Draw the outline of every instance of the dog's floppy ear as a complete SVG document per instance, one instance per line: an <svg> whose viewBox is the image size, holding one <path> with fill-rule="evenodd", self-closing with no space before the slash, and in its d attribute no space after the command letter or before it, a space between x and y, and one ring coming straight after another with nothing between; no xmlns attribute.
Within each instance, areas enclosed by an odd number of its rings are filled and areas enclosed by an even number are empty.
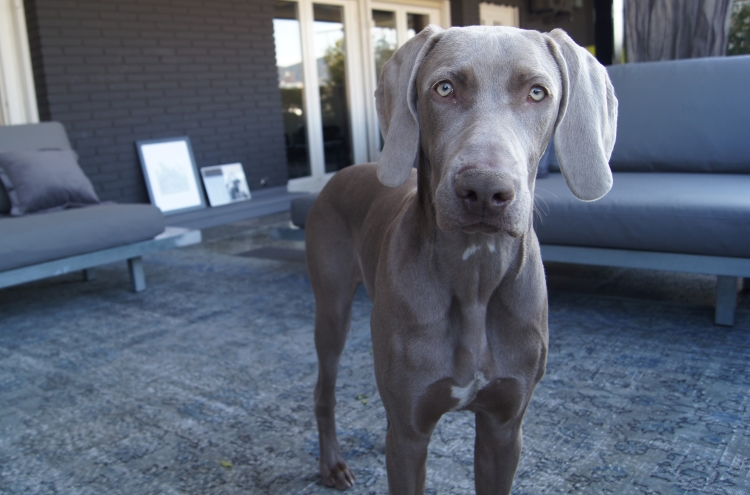
<svg viewBox="0 0 750 495"><path fill-rule="evenodd" d="M375 93L377 109L381 131L384 138L384 146L377 166L377 176L382 184L392 187L400 186L407 180L418 157L419 145L419 128L416 104L415 78L422 61L431 48L437 41L437 36L442 30L439 26L430 25L408 41L384 64L377 89Z"/></svg>
<svg viewBox="0 0 750 495"><path fill-rule="evenodd" d="M606 70L587 50L579 46L560 28L549 32L549 47L559 67L562 79L563 90L555 130L555 149L562 173L571 192L581 200L592 201L603 197L612 187L612 175L608 163L615 142L617 118L617 100Z"/></svg>

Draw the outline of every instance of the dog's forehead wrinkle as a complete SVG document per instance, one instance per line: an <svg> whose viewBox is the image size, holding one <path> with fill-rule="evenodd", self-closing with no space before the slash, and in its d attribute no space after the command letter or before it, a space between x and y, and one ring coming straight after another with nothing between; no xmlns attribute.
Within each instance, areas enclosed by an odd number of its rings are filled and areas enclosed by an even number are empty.
<svg viewBox="0 0 750 495"><path fill-rule="evenodd" d="M551 83L551 77L550 73L539 65L515 66L511 71L509 78L509 82L518 86L522 86L534 83L538 83L548 85Z"/></svg>
<svg viewBox="0 0 750 495"><path fill-rule="evenodd" d="M467 43L461 41L454 47L451 39L444 40L426 58L418 72L417 79L420 92L429 93L437 83L443 80L451 80L456 86L457 94L463 97L464 104L480 109L489 105L497 109L492 113L499 117L519 110L519 104L526 101L526 92L533 84L539 84L546 88L551 95L559 95L559 69L549 54L543 52L537 44L516 35L512 43L505 43L494 37L476 40L476 46L469 49L457 48ZM491 51L485 45L495 46Z"/></svg>
<svg viewBox="0 0 750 495"><path fill-rule="evenodd" d="M462 85L468 85L476 80L476 76L477 64L466 58L455 56L444 58L437 56L427 58L418 72L418 79L422 82L422 86L430 87L441 80L446 79L456 82Z"/></svg>
<svg viewBox="0 0 750 495"><path fill-rule="evenodd" d="M534 37L530 37L520 33L511 31L504 33L496 33L492 36L485 36L475 41L476 45L473 49L460 54L455 50L448 55L448 60L453 60L457 67L469 67L476 75L476 79L486 84L512 84L516 86L520 86L536 80L547 85L553 85L559 70L557 65L546 46ZM443 48L450 46L450 41L446 40ZM445 54L439 54L445 60Z"/></svg>

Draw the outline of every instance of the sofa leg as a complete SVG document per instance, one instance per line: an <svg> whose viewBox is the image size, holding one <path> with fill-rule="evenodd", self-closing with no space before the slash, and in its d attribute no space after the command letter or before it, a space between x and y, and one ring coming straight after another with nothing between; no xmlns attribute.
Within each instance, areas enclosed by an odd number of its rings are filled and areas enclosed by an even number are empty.
<svg viewBox="0 0 750 495"><path fill-rule="evenodd" d="M141 292L146 289L145 274L141 257L135 257L127 260L130 274L132 290L135 292Z"/></svg>
<svg viewBox="0 0 750 495"><path fill-rule="evenodd" d="M96 280L97 278L96 270L94 268L91 268L83 270L83 277L84 281L88 282Z"/></svg>
<svg viewBox="0 0 750 495"><path fill-rule="evenodd" d="M716 293L715 325L733 326L735 321L735 311L737 304L737 291L739 278L730 276L717 276Z"/></svg>

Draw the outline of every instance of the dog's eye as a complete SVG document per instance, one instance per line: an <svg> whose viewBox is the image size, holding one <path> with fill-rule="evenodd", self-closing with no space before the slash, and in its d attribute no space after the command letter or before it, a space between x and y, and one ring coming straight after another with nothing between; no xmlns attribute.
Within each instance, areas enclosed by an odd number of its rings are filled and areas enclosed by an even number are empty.
<svg viewBox="0 0 750 495"><path fill-rule="evenodd" d="M442 97L446 97L453 93L454 89L451 83L447 81L443 81L437 84L435 89L438 94Z"/></svg>
<svg viewBox="0 0 750 495"><path fill-rule="evenodd" d="M543 87L539 86L533 86L529 94L529 96L533 101L538 102L542 101L547 95L546 91Z"/></svg>

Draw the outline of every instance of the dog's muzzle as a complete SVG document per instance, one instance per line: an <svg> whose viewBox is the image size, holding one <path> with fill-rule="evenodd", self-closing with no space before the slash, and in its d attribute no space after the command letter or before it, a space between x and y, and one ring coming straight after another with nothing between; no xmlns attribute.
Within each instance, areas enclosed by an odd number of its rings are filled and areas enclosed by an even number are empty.
<svg viewBox="0 0 750 495"><path fill-rule="evenodd" d="M486 170L470 169L456 174L454 181L454 189L457 200L461 203L462 230L469 232L476 232L493 233L503 228L503 219L506 211L515 198L516 194L516 188L514 182L499 172L492 170Z"/></svg>

